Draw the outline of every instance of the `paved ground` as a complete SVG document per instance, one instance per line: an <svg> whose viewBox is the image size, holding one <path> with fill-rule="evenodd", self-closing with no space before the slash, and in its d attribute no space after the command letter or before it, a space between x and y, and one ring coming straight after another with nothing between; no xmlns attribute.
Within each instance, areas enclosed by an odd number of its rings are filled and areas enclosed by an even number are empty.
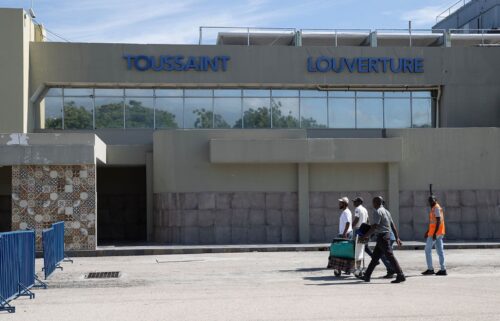
<svg viewBox="0 0 500 321"><path fill-rule="evenodd" d="M64 263L64 271L56 271L49 281L50 290L36 290L36 300L21 298L12 303L18 308L15 314L0 313L0 320L135 320L363 320L500 320L500 249L484 249L480 250L448 250L447 255L450 275L446 277L422 277L418 274L424 267L424 255L422 251L398 251L397 255L409 279L405 284L393 285L382 279L374 278L371 284L362 283L351 277L335 278L332 272L323 268L326 264L326 252L240 253L88 258L77 258L74 264ZM121 278L114 280L86 280L84 274L92 271L122 271ZM378 268L374 277L382 275L384 269ZM42 261L37 260L38 270Z"/></svg>

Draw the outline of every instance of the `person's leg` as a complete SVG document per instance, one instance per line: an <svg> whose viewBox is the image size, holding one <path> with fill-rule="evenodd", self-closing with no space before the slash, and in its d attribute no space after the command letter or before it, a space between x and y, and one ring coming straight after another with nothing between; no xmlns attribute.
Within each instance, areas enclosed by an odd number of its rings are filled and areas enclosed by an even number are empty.
<svg viewBox="0 0 500 321"><path fill-rule="evenodd" d="M393 250L391 244L390 246L390 241L388 237L384 237L383 240L382 247L383 253L386 257L394 271L398 276L403 276L403 272L398 262L393 253Z"/></svg>
<svg viewBox="0 0 500 321"><path fill-rule="evenodd" d="M365 272L364 277L365 275L365 280L370 280L372 274L376 266L379 262L382 252L379 240L379 238L377 238L377 243L374 250L372 254L372 257L367 269Z"/></svg>
<svg viewBox="0 0 500 321"><path fill-rule="evenodd" d="M432 237L428 237L426 241L425 249L425 253L427 265L427 269L428 271L432 271L434 270L432 260L432 248L434 244L434 241Z"/></svg>
<svg viewBox="0 0 500 321"><path fill-rule="evenodd" d="M443 236L438 236L435 243L436 251L439 257L440 269L441 271L445 271L446 269L445 263L444 248Z"/></svg>
<svg viewBox="0 0 500 321"><path fill-rule="evenodd" d="M368 245L368 242L365 246L365 253L371 258L373 256L373 252L371 250Z"/></svg>

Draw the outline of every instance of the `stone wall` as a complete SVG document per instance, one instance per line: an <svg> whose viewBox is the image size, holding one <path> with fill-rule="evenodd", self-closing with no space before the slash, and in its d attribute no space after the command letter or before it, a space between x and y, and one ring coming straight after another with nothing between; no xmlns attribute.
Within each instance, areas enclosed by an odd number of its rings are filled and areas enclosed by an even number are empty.
<svg viewBox="0 0 500 321"><path fill-rule="evenodd" d="M310 238L311 242L318 242L327 243L331 242L333 238L337 237L339 229L339 218L340 216L339 203L338 199L344 196L348 197L350 201L349 208L354 216L354 207L351 201L358 196L362 197L364 200L364 204L370 215L372 211L372 199L376 196L381 196L385 197L386 193L385 191L374 191L370 192L361 192L357 193L351 192L311 192L309 197L310 223Z"/></svg>
<svg viewBox="0 0 500 321"><path fill-rule="evenodd" d="M47 228L53 223L59 221L65 221L65 241L66 249L87 250L95 249L96 245L96 184L95 165L87 165L41 166L22 165L12 167L12 230L35 229L37 249L41 249L41 235L42 229Z"/></svg>
<svg viewBox="0 0 500 321"><path fill-rule="evenodd" d="M155 194L154 211L155 241L163 243L176 244L246 244L279 243L298 243L298 229L297 194L289 192L244 192L222 193L202 192L204 193L169 193Z"/></svg>
<svg viewBox="0 0 500 321"><path fill-rule="evenodd" d="M435 193L441 206L444 208L444 214L446 226L446 239L451 240L491 240L500 239L500 190L451 190L447 191L436 191ZM418 240L422 240L427 229L428 223L429 208L427 204L427 199L429 195L428 191L400 191L400 233L404 239Z"/></svg>

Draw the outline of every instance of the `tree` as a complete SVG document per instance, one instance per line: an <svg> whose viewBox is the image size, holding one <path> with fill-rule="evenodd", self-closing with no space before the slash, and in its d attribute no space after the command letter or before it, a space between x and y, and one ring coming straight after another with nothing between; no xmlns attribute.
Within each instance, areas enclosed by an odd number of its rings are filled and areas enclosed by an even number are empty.
<svg viewBox="0 0 500 321"><path fill-rule="evenodd" d="M196 109L192 112L197 116L197 118L194 123L194 128L232 128L223 118L220 114L215 114L211 111L204 108L200 109Z"/></svg>
<svg viewBox="0 0 500 321"><path fill-rule="evenodd" d="M154 110L152 106L150 107L143 106L141 101L131 99L126 106L126 128L154 128Z"/></svg>
<svg viewBox="0 0 500 321"><path fill-rule="evenodd" d="M96 128L123 128L123 107L122 103L112 103L108 104L104 104L97 107L96 112Z"/></svg>
<svg viewBox="0 0 500 321"><path fill-rule="evenodd" d="M270 128L271 126L270 112L268 107L263 106L256 109L251 108L245 111L243 115L243 121L244 119L243 128ZM234 127L238 126L238 128L241 128L241 119L239 119Z"/></svg>
<svg viewBox="0 0 500 321"><path fill-rule="evenodd" d="M65 102L64 107L64 125L65 129L93 129L93 116L92 111L87 110L84 106L77 106L74 101L68 101L70 102Z"/></svg>

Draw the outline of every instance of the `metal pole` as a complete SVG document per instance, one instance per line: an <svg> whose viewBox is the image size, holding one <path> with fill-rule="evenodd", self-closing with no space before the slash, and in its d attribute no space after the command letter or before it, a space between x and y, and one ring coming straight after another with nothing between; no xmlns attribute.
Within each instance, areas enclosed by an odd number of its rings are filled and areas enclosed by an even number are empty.
<svg viewBox="0 0 500 321"><path fill-rule="evenodd" d="M250 28L247 28L247 46L251 45L250 44L250 31L249 33Z"/></svg>
<svg viewBox="0 0 500 321"><path fill-rule="evenodd" d="M202 28L200 25L199 30L199 45L203 44L202 43Z"/></svg>
<svg viewBox="0 0 500 321"><path fill-rule="evenodd" d="M411 48L412 45L412 23L410 19L408 23L409 33L409 44Z"/></svg>

